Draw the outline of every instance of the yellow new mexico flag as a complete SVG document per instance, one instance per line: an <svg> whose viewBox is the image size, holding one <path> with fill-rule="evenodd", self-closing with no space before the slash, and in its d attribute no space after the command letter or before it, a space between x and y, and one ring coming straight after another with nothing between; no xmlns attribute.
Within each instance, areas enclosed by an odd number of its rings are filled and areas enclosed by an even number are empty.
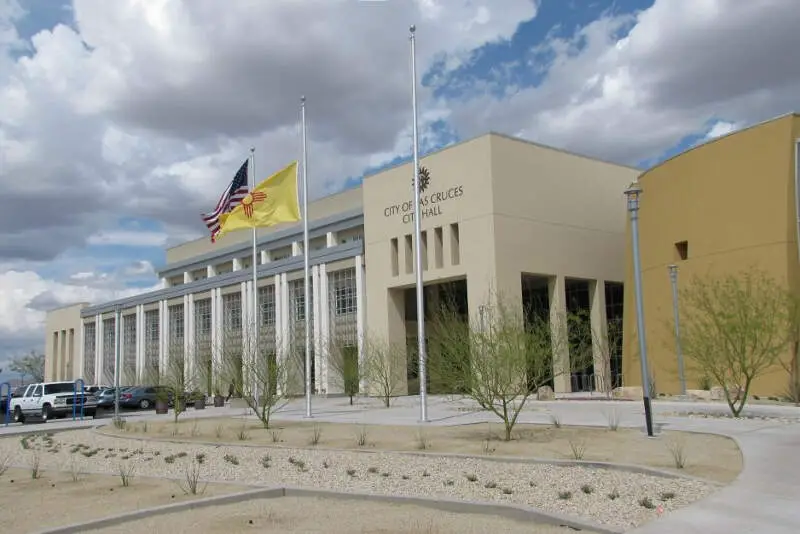
<svg viewBox="0 0 800 534"><path fill-rule="evenodd" d="M220 229L217 238L229 232L236 230L270 226L285 222L295 222L301 220L298 200L297 181L297 161L277 172L260 183L230 212L220 216Z"/></svg>

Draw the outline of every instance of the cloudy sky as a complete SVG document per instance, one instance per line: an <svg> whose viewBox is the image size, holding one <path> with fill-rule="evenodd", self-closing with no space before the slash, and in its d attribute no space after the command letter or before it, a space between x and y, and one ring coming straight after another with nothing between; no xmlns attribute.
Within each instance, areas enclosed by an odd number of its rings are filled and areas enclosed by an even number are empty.
<svg viewBox="0 0 800 534"><path fill-rule="evenodd" d="M0 362L43 345L43 310L76 300L101 301L156 285L153 269L164 261L163 246L204 235L199 213L211 207L253 145L261 169L278 168L299 155L299 96L308 96L310 194L316 198L358 183L363 174L410 155L410 72L408 25L416 22L423 150L431 150L491 129L627 164L646 166L704 139L800 108L800 64L792 52L800 47L800 11L793 0L225 0L0 0Z"/></svg>

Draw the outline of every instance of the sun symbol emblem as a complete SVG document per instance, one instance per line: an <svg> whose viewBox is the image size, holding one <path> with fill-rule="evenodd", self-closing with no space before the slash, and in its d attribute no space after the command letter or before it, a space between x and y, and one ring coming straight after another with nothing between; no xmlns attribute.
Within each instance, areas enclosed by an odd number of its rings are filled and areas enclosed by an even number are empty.
<svg viewBox="0 0 800 534"><path fill-rule="evenodd" d="M430 173L428 169L423 166L419 166L419 172L418 176L419 180L419 186L420 192L424 192L428 188L430 181ZM412 189L414 186L414 181L412 178Z"/></svg>
<svg viewBox="0 0 800 534"><path fill-rule="evenodd" d="M245 214L248 218L252 218L254 210L254 204L266 200L266 194L261 191L253 191L246 196L242 201L243 210Z"/></svg>

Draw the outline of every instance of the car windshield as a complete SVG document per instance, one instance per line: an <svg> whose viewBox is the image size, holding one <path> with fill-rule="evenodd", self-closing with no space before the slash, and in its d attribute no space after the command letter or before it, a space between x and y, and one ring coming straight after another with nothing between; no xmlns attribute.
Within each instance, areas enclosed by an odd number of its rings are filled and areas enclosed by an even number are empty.
<svg viewBox="0 0 800 534"><path fill-rule="evenodd" d="M53 384L45 384L44 390L44 394L46 395L64 393L72 393L74 390L74 383L55 383Z"/></svg>

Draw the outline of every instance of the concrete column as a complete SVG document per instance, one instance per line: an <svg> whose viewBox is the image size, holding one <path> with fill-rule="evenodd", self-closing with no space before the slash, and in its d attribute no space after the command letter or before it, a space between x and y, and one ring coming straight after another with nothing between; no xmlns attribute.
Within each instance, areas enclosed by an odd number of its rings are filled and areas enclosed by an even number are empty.
<svg viewBox="0 0 800 534"><path fill-rule="evenodd" d="M119 378L119 383L121 386L128 385L125 383L126 379L124 372L125 368L125 348L126 344L124 327L125 321L124 311L120 315L120 326L114 331L119 333L120 339L120 349L119 368L117 371ZM115 358L115 366L118 364Z"/></svg>
<svg viewBox="0 0 800 534"><path fill-rule="evenodd" d="M211 324L211 329L210 334L211 340L212 362L212 368L216 367L216 363L218 360L218 353L219 351L217 333L217 325L219 321L219 318L217 314L217 301L216 297L217 293L217 289L212 289L210 292L210 302Z"/></svg>
<svg viewBox="0 0 800 534"><path fill-rule="evenodd" d="M569 348L567 340L568 335L566 302L565 277L561 275L549 278L550 318L553 346L554 390L557 393L566 393L571 392L571 381Z"/></svg>
<svg viewBox="0 0 800 534"><path fill-rule="evenodd" d="M75 343L76 338L75 331L72 327L68 332L68 348L67 361L63 378L65 380L75 380L75 375L74 371L75 365L75 354L76 356Z"/></svg>
<svg viewBox="0 0 800 534"><path fill-rule="evenodd" d="M169 278L163 277L161 279L161 287L164 289L170 287L170 283L168 279Z"/></svg>
<svg viewBox="0 0 800 534"><path fill-rule="evenodd" d="M260 251L261 264L266 264L270 262L271 260L271 254L269 250L264 250Z"/></svg>
<svg viewBox="0 0 800 534"><path fill-rule="evenodd" d="M137 305L135 309L135 381L137 384L144 381L144 363L145 359L144 350L144 309L143 305Z"/></svg>
<svg viewBox="0 0 800 534"><path fill-rule="evenodd" d="M338 245L338 236L337 232L327 232L326 237L326 246L329 247L334 247Z"/></svg>
<svg viewBox="0 0 800 534"><path fill-rule="evenodd" d="M189 387L193 387L197 384L194 378L195 368L195 356L196 354L194 342L194 294L189 294L183 296L184 324L184 359L185 363L184 372L186 383Z"/></svg>
<svg viewBox="0 0 800 534"><path fill-rule="evenodd" d="M224 338L223 334L224 318L222 306L222 299L221 288L216 288L211 290L211 328L212 348L213 372L215 375L219 371L222 359ZM218 377L214 376L212 383L217 386Z"/></svg>
<svg viewBox="0 0 800 534"><path fill-rule="evenodd" d="M315 284L315 288L318 288L318 315L314 325L319 324L319 330L320 350L318 351L320 364L317 371L320 378L320 391L330 394L329 371L330 343L331 343L330 321L329 280L326 263L319 266L319 280Z"/></svg>
<svg viewBox="0 0 800 534"><path fill-rule="evenodd" d="M610 354L605 294L605 280L596 280L591 282L589 287L590 295L590 321L592 334L594 374L594 387L595 391L603 392L610 391L611 387Z"/></svg>
<svg viewBox="0 0 800 534"><path fill-rule="evenodd" d="M302 252L302 247L303 243L299 241L294 241L296 242L292 242L292 256L297 256L302 255L303 251Z"/></svg>
<svg viewBox="0 0 800 534"><path fill-rule="evenodd" d="M101 381L103 373L103 323L102 314L97 314L95 317L96 324L95 331L96 336L95 349L95 361L94 380L94 384L99 384Z"/></svg>
<svg viewBox="0 0 800 534"><path fill-rule="evenodd" d="M168 364L169 342L169 323L168 304L166 300L160 300L159 305L159 374L163 375Z"/></svg>
<svg viewBox="0 0 800 534"><path fill-rule="evenodd" d="M193 281L193 277L191 272L187 271L186 270L183 274L183 283L186 284L190 283Z"/></svg>
<svg viewBox="0 0 800 534"><path fill-rule="evenodd" d="M216 276L216 269L214 265L207 265L206 269L207 271L207 277L212 278L210 277Z"/></svg>
<svg viewBox="0 0 800 534"><path fill-rule="evenodd" d="M289 345L291 342L289 327L290 316L289 305L288 284L286 272L275 276L276 325L276 359L284 368L283 375L287 376L292 374L295 370L287 368L290 364L287 360L289 352Z"/></svg>
<svg viewBox="0 0 800 534"><path fill-rule="evenodd" d="M275 327L276 359L280 360L283 356L284 352L284 345L285 341L282 316L286 312L283 308L283 304L281 280L281 274L276 274L273 278L274 291L275 297Z"/></svg>
<svg viewBox="0 0 800 534"><path fill-rule="evenodd" d="M51 347L49 351L51 355L50 359L47 356L47 349L45 350L46 354L45 369L45 381L52 381L55 375L58 364L59 335L59 331L53 331L52 333L48 331L46 336L47 342Z"/></svg>
<svg viewBox="0 0 800 534"><path fill-rule="evenodd" d="M240 258L234 258L232 261L232 270L234 271L238 271L242 269L242 259Z"/></svg>
<svg viewBox="0 0 800 534"><path fill-rule="evenodd" d="M314 367L315 371L313 388L318 393L322 391L322 379L321 372L322 362L321 353L323 345L320 336L320 280L319 265L311 266L311 271L310 275L312 287L311 298L313 323L312 328L312 344L314 352Z"/></svg>
<svg viewBox="0 0 800 534"><path fill-rule="evenodd" d="M365 320L366 316L365 269L364 263L362 255L356 255L355 260L356 295L357 307L356 316L358 361L359 369L363 369L365 352L366 337L366 327ZM359 392L366 393L367 386L366 381L363 377L360 379Z"/></svg>

